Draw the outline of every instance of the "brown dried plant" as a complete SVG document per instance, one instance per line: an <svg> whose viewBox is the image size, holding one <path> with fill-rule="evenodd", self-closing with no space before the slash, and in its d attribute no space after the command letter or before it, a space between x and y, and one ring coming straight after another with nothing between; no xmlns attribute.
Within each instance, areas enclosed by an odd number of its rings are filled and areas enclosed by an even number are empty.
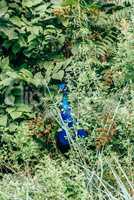
<svg viewBox="0 0 134 200"><path fill-rule="evenodd" d="M54 8L52 11L52 12L55 16L59 17L63 16L62 17L68 16L70 12L70 6L66 6L64 7Z"/></svg>
<svg viewBox="0 0 134 200"><path fill-rule="evenodd" d="M105 84L109 86L111 86L113 83L113 72L110 68L110 70L108 70L104 73L103 78ZM104 56L102 59L102 62L104 62L106 58Z"/></svg>
<svg viewBox="0 0 134 200"><path fill-rule="evenodd" d="M112 115L109 113L104 116L104 121L105 127L99 128L98 127L96 131L100 133L100 137L99 135L96 139L96 147L98 150L105 146L105 145L111 141L113 137L117 132L117 125L115 121L113 119Z"/></svg>
<svg viewBox="0 0 134 200"><path fill-rule="evenodd" d="M38 137L44 137L44 136L48 137L50 134L52 129L52 125L50 121L48 122L44 122L44 120L42 116L38 116L36 117L30 121L28 125L29 125L29 129L31 134L29 135L36 135Z"/></svg>

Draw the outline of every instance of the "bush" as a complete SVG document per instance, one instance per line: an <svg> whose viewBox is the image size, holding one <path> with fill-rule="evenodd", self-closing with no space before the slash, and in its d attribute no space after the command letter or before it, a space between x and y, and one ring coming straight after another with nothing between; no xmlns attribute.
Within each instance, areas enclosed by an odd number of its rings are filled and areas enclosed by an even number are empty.
<svg viewBox="0 0 134 200"><path fill-rule="evenodd" d="M0 110L0 196L2 200L11 199L55 199L84 199L130 199L133 194L133 179L130 178L133 174L133 130L134 115L133 104L134 100L133 91L133 43L134 39L133 20L134 7L132 1L124 1L109 3L104 3L100 1L87 1L67 0L62 3L40 0L29 1L24 0L20 1L16 0L11 1L7 0L1 0L0 5ZM73 109L73 117L78 120L75 128L83 128L87 130L90 136L83 140L78 140L73 144L70 152L64 158L58 151L55 144L55 136L57 131L61 126L61 122L59 116L59 104L62 97L56 85L61 82L65 82L68 88L68 95L70 103ZM114 162L111 158L113 154L121 161Z"/></svg>

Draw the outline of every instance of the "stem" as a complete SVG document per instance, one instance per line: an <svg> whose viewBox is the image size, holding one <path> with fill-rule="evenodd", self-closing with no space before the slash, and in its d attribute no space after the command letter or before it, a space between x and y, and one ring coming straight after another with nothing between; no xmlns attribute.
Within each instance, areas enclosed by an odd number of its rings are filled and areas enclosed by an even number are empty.
<svg viewBox="0 0 134 200"><path fill-rule="evenodd" d="M81 24L81 13L80 0L78 0L77 9L78 7L79 18L80 26Z"/></svg>

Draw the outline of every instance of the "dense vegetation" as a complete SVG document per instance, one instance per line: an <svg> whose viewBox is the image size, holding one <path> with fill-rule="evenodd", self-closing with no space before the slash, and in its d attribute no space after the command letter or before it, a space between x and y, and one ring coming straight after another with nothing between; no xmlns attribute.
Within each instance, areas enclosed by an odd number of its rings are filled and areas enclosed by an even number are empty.
<svg viewBox="0 0 134 200"><path fill-rule="evenodd" d="M134 8L134 4L133 0L110 1L66 0L62 2L57 1L33 0L1 0L0 3L0 200L73 200L101 200L105 199L116 200L132 200L134 196L134 87ZM70 102L73 109L73 113L79 122L78 126L87 130L89 135L85 140L80 139L71 145L72 147L68 154L65 156L60 153L55 144L55 136L57 131L61 126L61 121L59 115L59 105L62 96L58 90L57 83L63 81L67 84Z"/></svg>

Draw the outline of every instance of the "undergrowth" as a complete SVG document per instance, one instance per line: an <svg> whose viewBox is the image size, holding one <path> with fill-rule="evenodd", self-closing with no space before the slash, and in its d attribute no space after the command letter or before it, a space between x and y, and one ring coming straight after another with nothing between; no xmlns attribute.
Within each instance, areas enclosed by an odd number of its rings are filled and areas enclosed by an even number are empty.
<svg viewBox="0 0 134 200"><path fill-rule="evenodd" d="M0 200L74 200L130 200L134 199L134 98L134 79L133 75L134 65L134 7L133 0L114 1L110 2L78 0L66 1L21 0L21 2L17 0L10 1L6 0L0 0L0 7L0 124ZM61 128L61 123L59 106L62 96L56 84L63 81L65 82L68 88L68 95L70 103L73 109L73 115L77 122L75 128L83 128L88 131L88 137L83 140L79 139L75 142L71 141L71 149L66 155L62 155L56 147L55 137L58 129ZM71 137L70 130L67 130L69 136Z"/></svg>

